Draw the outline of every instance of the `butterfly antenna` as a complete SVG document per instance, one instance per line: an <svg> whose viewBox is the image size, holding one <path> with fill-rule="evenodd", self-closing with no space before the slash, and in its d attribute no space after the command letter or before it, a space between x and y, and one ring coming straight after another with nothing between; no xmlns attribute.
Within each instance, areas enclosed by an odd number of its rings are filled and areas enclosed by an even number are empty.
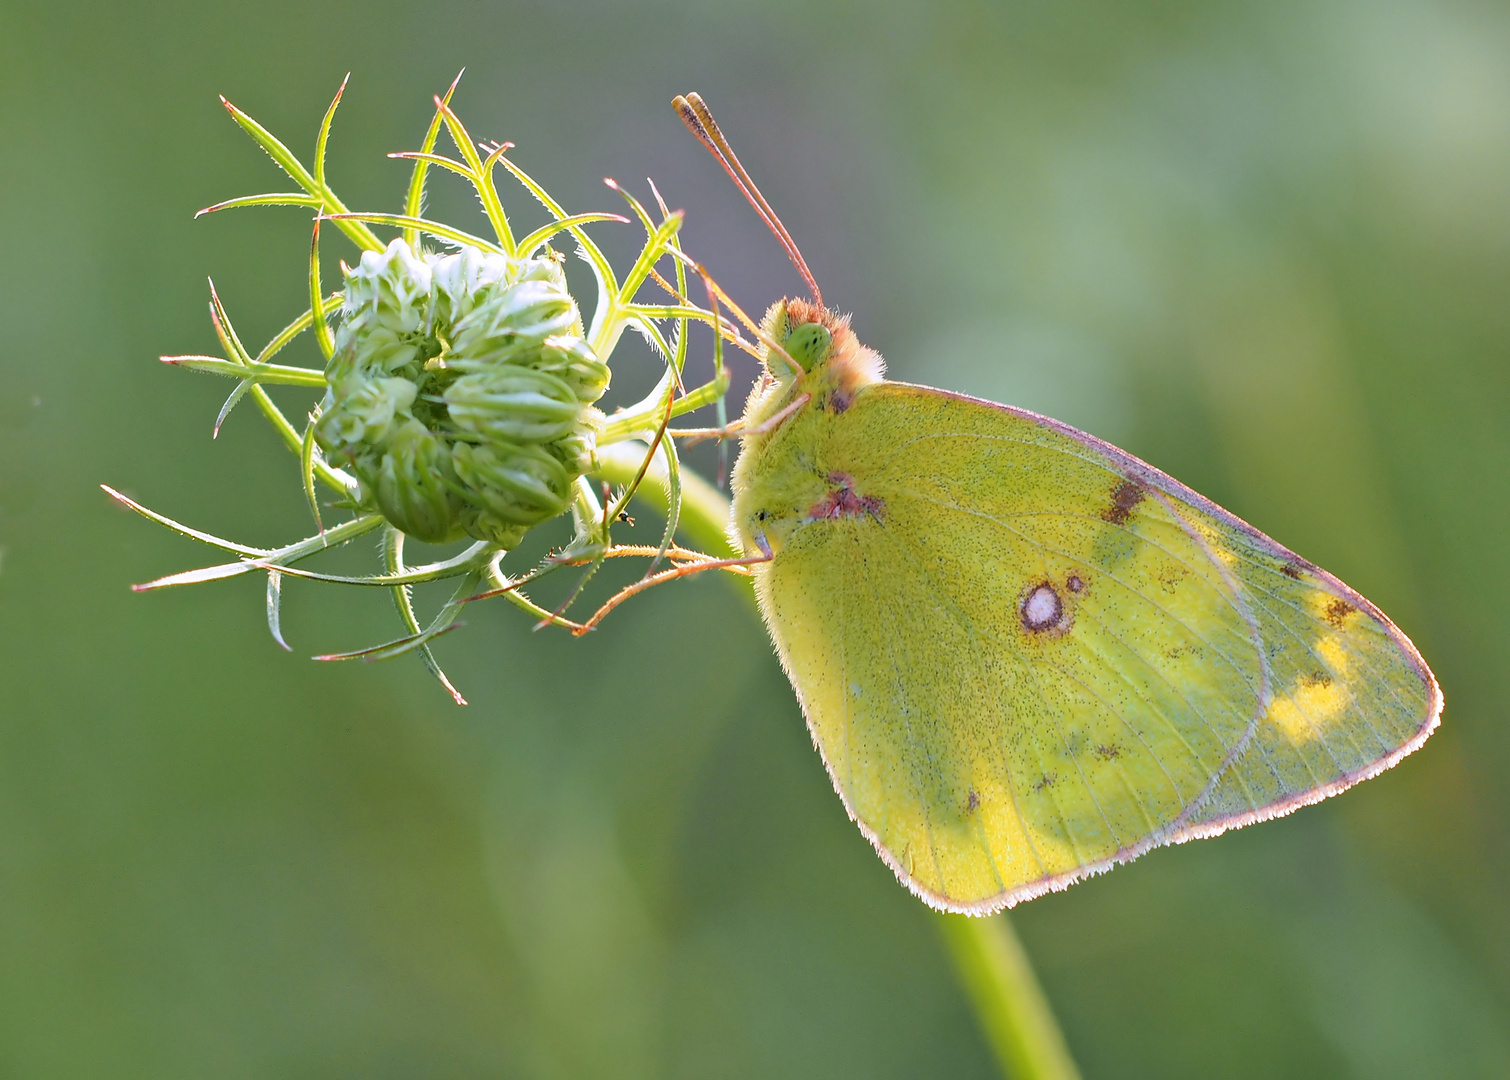
<svg viewBox="0 0 1510 1080"><path fill-rule="evenodd" d="M673 98L673 106L686 126L722 165L727 173L778 239L805 282L815 303L820 307L824 307L820 289L794 241L740 162L731 145L720 129L703 99L695 92Z"/></svg>

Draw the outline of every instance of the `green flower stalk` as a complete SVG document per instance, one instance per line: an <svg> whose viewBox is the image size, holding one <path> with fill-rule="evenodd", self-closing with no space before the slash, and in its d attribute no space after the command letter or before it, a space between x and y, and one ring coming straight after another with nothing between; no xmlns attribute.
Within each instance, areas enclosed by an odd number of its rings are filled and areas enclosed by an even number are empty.
<svg viewBox="0 0 1510 1080"><path fill-rule="evenodd" d="M250 117L225 101L233 117L301 189L232 199L200 213L250 206L297 206L316 213L309 266L309 307L255 354L244 347L212 285L210 314L225 355L163 357L172 365L238 380L215 423L216 433L238 403L250 396L298 460L302 486L319 531L278 549L259 549L193 529L105 489L150 519L232 554L235 560L136 585L140 591L265 572L269 630L285 649L279 614L285 577L390 589L404 629L402 636L372 648L317 659L383 659L416 651L459 704L464 701L434 661L428 642L453 628L466 601L499 594L543 623L584 630L565 614L580 587L554 612L532 602L524 587L565 566L585 566L582 582L609 556L644 555L684 567L716 559L675 546L683 494L676 446L665 433L671 418L704 406L722 407L727 381L721 350L725 340L754 351L732 323L687 299L687 269L696 267L677 245L681 218L656 198L659 218L612 182L645 232L643 251L625 274L618 276L583 226L631 219L606 213L569 214L506 155L512 143L477 144L448 105L456 84L441 98L420 150L389 156L412 162L412 178L401 213L351 212L325 181L325 153L342 85L318 132L312 170ZM596 406L611 383L611 356L626 327L641 333L665 361L665 373L641 400L607 419ZM487 239L421 215L430 170L459 174L474 188L494 235ZM653 464L667 518L657 547L616 545L611 532ZM381 536L384 565L378 573L356 577L319 573L296 564L373 532ZM500 565L531 529L566 514L574 525L571 539L543 562L511 575ZM499 168L512 175L552 219L531 233L516 237L494 181ZM337 292L325 294L320 277L321 227L336 226L360 250ZM596 298L587 324L551 241L563 235L572 238L596 279ZM687 328L695 320L715 328L712 379L686 387ZM302 432L267 395L268 383L320 390ZM428 623L421 623L412 601L413 585L456 578L452 595ZM324 370L275 363L278 354L305 332L312 333L326 359ZM469 543L450 558L411 568L403 557L408 539L434 544ZM443 129L457 149L456 158L435 152ZM647 284L666 294L653 303L637 299ZM324 521L332 507L351 516L335 525ZM337 497L322 507L320 486ZM373 229L397 230L385 241Z"/></svg>

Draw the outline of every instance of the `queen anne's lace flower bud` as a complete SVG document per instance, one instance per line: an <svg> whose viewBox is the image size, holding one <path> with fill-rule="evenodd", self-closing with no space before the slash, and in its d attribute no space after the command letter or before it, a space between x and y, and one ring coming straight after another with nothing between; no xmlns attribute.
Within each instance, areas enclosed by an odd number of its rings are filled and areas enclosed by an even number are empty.
<svg viewBox="0 0 1510 1080"><path fill-rule="evenodd" d="M446 390L445 395L451 419L457 428L483 440L499 439L520 443L546 443L566 436L574 430L582 408L571 386L555 375L515 365L500 365L460 377Z"/></svg>
<svg viewBox="0 0 1510 1080"><path fill-rule="evenodd" d="M439 543L458 538L462 532L459 517L462 505L446 481L452 471L447 446L416 420L410 420L395 432L376 472L374 493L378 507L387 519L402 531L424 541Z"/></svg>
<svg viewBox="0 0 1510 1080"><path fill-rule="evenodd" d="M432 287L431 270L424 260L417 259L402 240L394 240L384 252L364 252L358 266L349 270L340 326L336 340L336 357L356 358L353 354L360 353L360 366L370 372L394 374L410 369L410 373L433 354L428 337Z"/></svg>
<svg viewBox="0 0 1510 1080"><path fill-rule="evenodd" d="M365 252L358 267L348 269L345 302L327 375L329 388L315 435L323 448L360 478L363 499L403 532L436 543L464 534L512 548L529 528L565 511L575 479L592 468L603 415L591 405L607 390L609 371L583 339L581 319L557 256L522 261L468 247L450 255L417 257L403 241L395 240L384 252Z"/></svg>
<svg viewBox="0 0 1510 1080"><path fill-rule="evenodd" d="M418 391L415 384L406 379L389 377L372 378L360 373L351 373L331 388L332 406L321 416L317 432L323 444L330 450L385 446L397 422L408 417Z"/></svg>
<svg viewBox="0 0 1510 1080"><path fill-rule="evenodd" d="M587 342L577 336L552 336L543 342L533 366L538 370L553 374L571 386L579 401L589 404L596 402L606 390L610 379L609 367L595 356Z"/></svg>
<svg viewBox="0 0 1510 1080"><path fill-rule="evenodd" d="M433 284L431 317L436 325L451 326L469 314L498 287L507 287L511 269L517 274L519 265L499 256L491 256L476 248L467 247L454 254L433 258L429 265Z"/></svg>
<svg viewBox="0 0 1510 1080"><path fill-rule="evenodd" d="M594 415L593 422L581 424L575 431L549 444L548 448L567 468L574 475L581 475L592 471L596 466L595 456L597 436L601 428L603 417L597 410L588 410Z"/></svg>
<svg viewBox="0 0 1510 1080"><path fill-rule="evenodd" d="M456 444L453 451L454 468L468 502L509 524L531 526L565 511L573 477L556 457L540 447L512 445L500 442L488 445Z"/></svg>
<svg viewBox="0 0 1510 1080"><path fill-rule="evenodd" d="M575 304L564 290L547 281L527 280L497 291L456 323L453 345L459 364L476 371L482 365L502 363L528 363L528 354L537 351L549 336L572 333L579 323Z"/></svg>

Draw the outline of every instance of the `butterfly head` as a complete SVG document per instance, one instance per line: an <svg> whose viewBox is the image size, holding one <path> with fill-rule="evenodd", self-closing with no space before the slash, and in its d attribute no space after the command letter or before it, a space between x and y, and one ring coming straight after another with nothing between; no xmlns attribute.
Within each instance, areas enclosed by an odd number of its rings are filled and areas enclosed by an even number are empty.
<svg viewBox="0 0 1510 1080"><path fill-rule="evenodd" d="M763 321L762 329L768 340L780 349L767 345L764 360L769 375L780 384L801 384L801 390L821 400L835 395L850 396L858 387L882 379L884 364L879 354L861 344L849 325L849 317L807 300L790 298L772 304Z"/></svg>

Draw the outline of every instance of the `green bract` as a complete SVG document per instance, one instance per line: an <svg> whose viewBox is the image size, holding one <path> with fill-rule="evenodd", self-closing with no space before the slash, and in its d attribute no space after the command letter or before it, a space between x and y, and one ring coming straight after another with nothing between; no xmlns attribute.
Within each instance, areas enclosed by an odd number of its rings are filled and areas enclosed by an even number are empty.
<svg viewBox="0 0 1510 1080"><path fill-rule="evenodd" d="M429 651L430 640L454 627L465 602L481 593L499 593L543 622L586 629L563 615L576 591L553 611L532 601L522 587L565 565L584 565L586 579L609 554L642 554L686 560L692 555L672 546L684 495L676 448L666 432L670 419L709 404L723 410L722 340L748 345L727 321L687 300L686 259L676 242L682 216L659 203L659 221L629 194L619 191L645 232L644 248L621 278L583 227L589 223L630 219L607 213L569 214L505 155L510 143L476 144L449 106L453 83L436 112L419 152L389 155L412 162L412 177L401 213L351 212L325 181L323 161L339 94L321 124L312 170L250 117L226 103L232 115L300 189L233 199L210 208L295 205L316 214L308 281L310 306L255 355L243 346L214 288L210 312L224 355L164 357L176 366L237 379L215 429L245 397L253 400L300 462L300 480L319 530L312 537L272 550L236 543L177 523L110 491L143 515L231 554L235 561L172 575L136 588L151 589L256 573L267 575L267 615L275 640L284 644L279 617L283 581L295 577L390 589L404 627L403 636L374 648L320 657L381 659L416 650L460 702ZM606 419L595 406L609 386L611 357L625 328L637 330L666 362L666 372L642 398ZM462 176L475 190L494 237L489 239L422 216L427 176L435 168ZM658 546L618 547L611 531L633 521L623 510L647 474L664 490L667 518ZM384 564L377 574L361 577L318 573L295 564L372 532L381 533ZM571 538L543 562L510 575L500 565L532 528L565 514L571 523ZM494 184L499 167L511 174L545 211L550 220L525 236L516 234ZM695 319L715 326L714 378L689 390L683 382L688 324ZM324 292L320 271L321 230L337 227L360 251L337 293ZM569 233L597 285L590 320L585 320L551 239ZM309 388L318 394L302 433L266 392L267 383ZM420 624L410 587L449 578L459 579L429 624ZM276 356L308 330L325 358L323 369L274 363ZM468 542L462 549L420 567L405 565L405 543L410 539L432 543ZM459 156L435 152L443 128ZM662 292L652 303L637 299L647 282ZM323 506L317 492L322 485L336 496ZM396 230L387 240L373 230Z"/></svg>
<svg viewBox="0 0 1510 1080"><path fill-rule="evenodd" d="M565 511L574 479L590 470L603 416L593 405L608 387L609 371L582 337L581 317L554 252L522 260L468 246L451 255L418 254L400 237L381 252L365 252L356 268L347 268L341 319L327 370L328 388L314 437L331 459L350 468L361 483L360 499L404 533L436 544L468 535L506 549L515 546L528 528Z"/></svg>

